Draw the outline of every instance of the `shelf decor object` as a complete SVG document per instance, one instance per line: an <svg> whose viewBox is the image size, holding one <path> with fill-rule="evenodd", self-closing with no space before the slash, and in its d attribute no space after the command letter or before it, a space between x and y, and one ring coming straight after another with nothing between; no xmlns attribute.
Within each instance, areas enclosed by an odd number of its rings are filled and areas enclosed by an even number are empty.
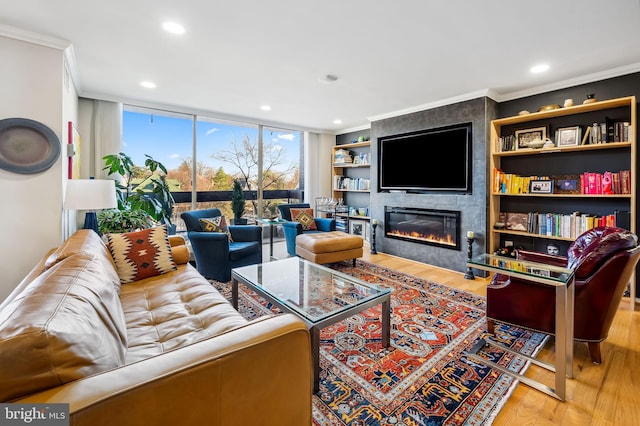
<svg viewBox="0 0 640 426"><path fill-rule="evenodd" d="M468 231L467 234L467 241L468 247L467 258L468 262L470 262L473 256L473 243L475 239L475 236L473 231ZM472 268L471 268L468 263L467 270L464 276L465 279L474 280L475 280L475 277Z"/></svg>
<svg viewBox="0 0 640 426"><path fill-rule="evenodd" d="M0 168L17 174L35 174L49 169L58 159L61 151L60 142L55 133L47 126L39 122L24 118L9 118L0 120Z"/></svg>
<svg viewBox="0 0 640 426"><path fill-rule="evenodd" d="M370 253L373 254L377 254L376 245L376 229L378 224L377 219L373 219L371 222L371 248Z"/></svg>
<svg viewBox="0 0 640 426"><path fill-rule="evenodd" d="M515 135L517 142L516 146L516 150L527 148L529 148L529 143L537 140L544 141L546 138L546 127L540 127L536 128L526 129L516 131Z"/></svg>
<svg viewBox="0 0 640 426"><path fill-rule="evenodd" d="M580 126L572 126L574 127L559 128L556 132L556 146L560 147L567 146L577 146L581 144L581 130Z"/></svg>

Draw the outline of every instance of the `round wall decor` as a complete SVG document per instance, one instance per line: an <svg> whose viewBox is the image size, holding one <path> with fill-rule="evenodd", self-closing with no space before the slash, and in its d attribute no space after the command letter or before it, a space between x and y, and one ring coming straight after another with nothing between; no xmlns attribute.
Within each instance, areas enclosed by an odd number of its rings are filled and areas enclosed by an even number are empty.
<svg viewBox="0 0 640 426"><path fill-rule="evenodd" d="M48 169L54 164L60 155L61 149L59 140L55 133L47 126L36 121L24 118L10 118L0 120L0 168L14 173L27 174L37 173Z"/></svg>

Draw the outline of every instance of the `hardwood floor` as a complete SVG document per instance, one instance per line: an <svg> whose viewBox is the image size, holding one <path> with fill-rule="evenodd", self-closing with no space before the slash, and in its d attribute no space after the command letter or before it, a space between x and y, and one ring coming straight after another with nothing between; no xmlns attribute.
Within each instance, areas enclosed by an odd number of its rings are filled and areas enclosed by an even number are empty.
<svg viewBox="0 0 640 426"><path fill-rule="evenodd" d="M496 426L580 425L629 426L640 425L640 311L631 311L628 303L622 302L610 330L609 336L601 345L603 363L595 366L590 360L587 345L579 342L574 343L574 379L567 379L567 400L563 402L519 383L492 424ZM365 246L363 260L486 297L486 289L489 279L477 278L471 281L464 278L465 274L381 253L373 256ZM525 375L554 387L553 373L532 365ZM549 363L554 363L553 338L550 342L537 357ZM274 256L278 258L287 257L284 241L278 241L274 246ZM266 243L264 258L269 259L268 247Z"/></svg>
<svg viewBox="0 0 640 426"><path fill-rule="evenodd" d="M574 343L574 379L567 379L567 400L563 402L519 383L492 425L498 426L545 425L602 425L628 426L640 424L640 311L631 311L628 302L622 302L610 330L609 336L601 345L603 362L600 366L591 363L586 344L578 342ZM385 254L372 255L365 249L364 260L476 294L485 296L488 279L478 278L471 280L464 279L464 274ZM530 366L526 375L553 387L553 374L535 366ZM540 354L538 358L553 363L553 338Z"/></svg>

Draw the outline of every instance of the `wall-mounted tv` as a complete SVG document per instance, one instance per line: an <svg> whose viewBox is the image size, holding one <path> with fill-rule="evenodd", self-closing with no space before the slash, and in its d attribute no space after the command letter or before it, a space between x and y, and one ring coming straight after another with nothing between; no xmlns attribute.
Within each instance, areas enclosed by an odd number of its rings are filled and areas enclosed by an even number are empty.
<svg viewBox="0 0 640 426"><path fill-rule="evenodd" d="M378 190L382 192L397 190L411 192L442 192L471 193L472 187L472 123L464 123L455 125L378 138Z"/></svg>

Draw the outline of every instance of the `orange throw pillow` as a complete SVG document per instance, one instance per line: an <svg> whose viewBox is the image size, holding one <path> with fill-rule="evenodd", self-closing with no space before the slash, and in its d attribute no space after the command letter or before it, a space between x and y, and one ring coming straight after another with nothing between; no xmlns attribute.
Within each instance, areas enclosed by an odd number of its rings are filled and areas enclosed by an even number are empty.
<svg viewBox="0 0 640 426"><path fill-rule="evenodd" d="M142 279L166 273L178 269L173 258L167 232L167 226L163 225L139 231L119 234L107 234L108 246L118 270L121 283L130 283Z"/></svg>
<svg viewBox="0 0 640 426"><path fill-rule="evenodd" d="M302 226L303 230L317 230L315 221L313 208L292 208L290 209L292 221L299 222Z"/></svg>

